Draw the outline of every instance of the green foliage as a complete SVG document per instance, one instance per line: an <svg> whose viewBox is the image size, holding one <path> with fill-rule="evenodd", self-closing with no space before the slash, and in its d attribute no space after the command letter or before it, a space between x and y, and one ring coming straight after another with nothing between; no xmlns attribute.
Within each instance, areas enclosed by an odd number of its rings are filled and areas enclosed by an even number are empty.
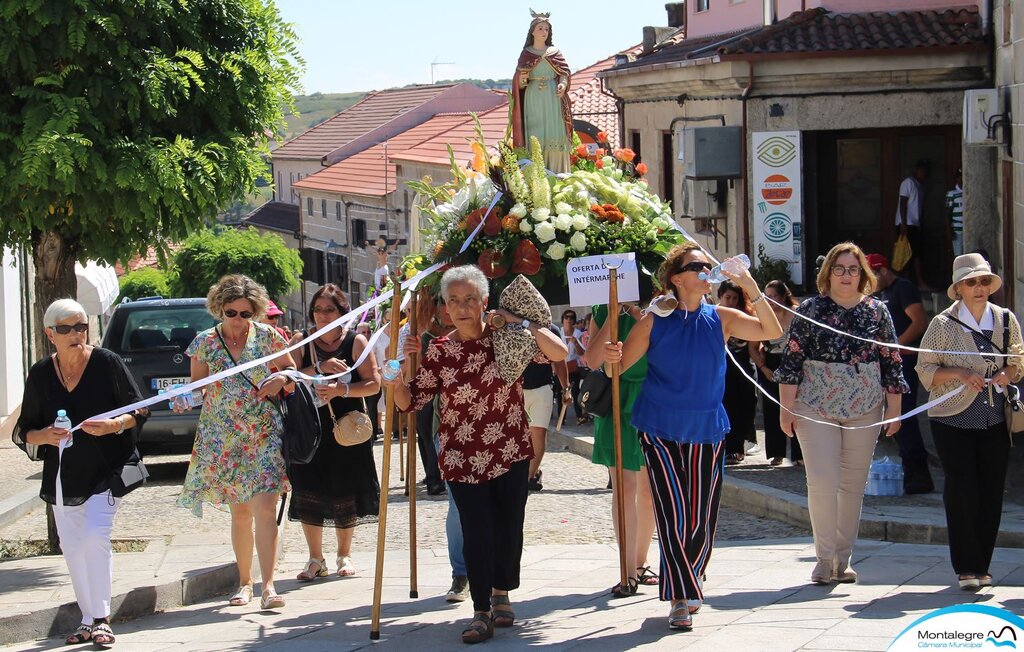
<svg viewBox="0 0 1024 652"><path fill-rule="evenodd" d="M0 63L6 85L0 101L0 246L32 242L43 232L57 232L72 255L112 262L155 246L165 253L166 242L183 239L213 219L219 210L249 195L265 169L268 135L284 127L284 108L294 108L290 92L298 86L300 59L291 27L283 22L274 4L260 0L148 0L144 2L121 2L110 0L0 0Z"/></svg>
<svg viewBox="0 0 1024 652"><path fill-rule="evenodd" d="M173 257L170 289L176 297L201 297L206 295L210 287L226 274L236 273L245 274L265 287L272 298L285 295L299 288L299 279L302 269L302 263L297 251L288 248L280 237L274 234L262 234L250 227L246 229L217 228L200 231L187 239Z"/></svg>
<svg viewBox="0 0 1024 652"><path fill-rule="evenodd" d="M786 261L777 259L770 258L765 251L764 245L758 245L757 261L756 265L752 265L751 274L757 282L759 287L763 289L767 283L773 280L781 280L789 286L791 285L789 269L789 265Z"/></svg>
<svg viewBox="0 0 1024 652"><path fill-rule="evenodd" d="M120 296L135 299L152 296L169 297L170 295L167 274L159 269L145 267L123 275L120 280Z"/></svg>

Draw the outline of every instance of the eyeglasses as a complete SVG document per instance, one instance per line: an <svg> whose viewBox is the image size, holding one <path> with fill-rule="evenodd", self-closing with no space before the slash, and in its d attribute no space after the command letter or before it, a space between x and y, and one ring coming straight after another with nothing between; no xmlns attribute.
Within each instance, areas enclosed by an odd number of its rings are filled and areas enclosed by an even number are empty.
<svg viewBox="0 0 1024 652"><path fill-rule="evenodd" d="M676 273L693 272L698 273L705 270L711 271L712 267L711 263L702 261L694 261L680 267Z"/></svg>
<svg viewBox="0 0 1024 652"><path fill-rule="evenodd" d="M52 327L59 335L67 335L73 331L77 333L85 333L89 327L87 323L77 323L73 325L56 325Z"/></svg>
<svg viewBox="0 0 1024 652"><path fill-rule="evenodd" d="M228 309L224 311L224 315L228 318L234 318L239 316L243 319L250 319L254 313L250 311L242 311L240 312L233 309Z"/></svg>
<svg viewBox="0 0 1024 652"><path fill-rule="evenodd" d="M577 320L576 316L572 315L566 315L563 317L563 321L568 320L574 322L578 321Z"/></svg>
<svg viewBox="0 0 1024 652"><path fill-rule="evenodd" d="M315 314L330 314L339 312L338 308L333 306L328 307L323 308L319 307L314 308L312 312Z"/></svg>
<svg viewBox="0 0 1024 652"><path fill-rule="evenodd" d="M852 265L847 267L842 265L834 265L831 270L833 275L840 277L847 275L852 277L856 277L860 275L862 271L861 267L857 265Z"/></svg>
<svg viewBox="0 0 1024 652"><path fill-rule="evenodd" d="M992 277L985 276L978 278L968 278L963 281L964 285L968 287L973 287L978 284L984 287L989 287L992 283Z"/></svg>

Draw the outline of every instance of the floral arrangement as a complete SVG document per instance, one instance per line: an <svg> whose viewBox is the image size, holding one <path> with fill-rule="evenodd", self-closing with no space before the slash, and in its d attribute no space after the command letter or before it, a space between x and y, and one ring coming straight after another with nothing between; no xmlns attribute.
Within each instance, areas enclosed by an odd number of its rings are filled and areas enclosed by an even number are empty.
<svg viewBox="0 0 1024 652"><path fill-rule="evenodd" d="M598 147L593 151L577 140L571 156L572 170L569 174L553 175L545 169L542 149L534 137L528 151L512 149L502 142L489 154L477 123L477 138L471 145L475 157L467 168L457 164L450 149L453 181L435 186L429 178L408 184L424 198L419 208L429 218L425 233L425 251L408 256L403 264L409 276L436 262L450 260L455 264L476 263L499 290L519 274L525 274L552 303L566 303L566 259L597 254L635 252L642 272L652 277L665 254L684 237L672 227L671 207L647 189L645 164L634 165L635 155L631 150L607 147L607 134L598 133ZM484 224L466 251L460 254L463 244L483 219ZM498 192L503 194L488 214L489 206Z"/></svg>

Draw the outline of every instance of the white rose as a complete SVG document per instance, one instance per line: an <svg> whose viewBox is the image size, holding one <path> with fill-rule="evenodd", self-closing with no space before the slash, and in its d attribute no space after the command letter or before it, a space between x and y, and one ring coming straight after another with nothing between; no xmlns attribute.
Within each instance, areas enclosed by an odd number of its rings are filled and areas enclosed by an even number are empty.
<svg viewBox="0 0 1024 652"><path fill-rule="evenodd" d="M581 214L575 214L572 219L572 227L578 231L582 231L589 227L590 221L589 217L585 215Z"/></svg>
<svg viewBox="0 0 1024 652"><path fill-rule="evenodd" d="M577 196L585 203L589 203L589 198L590 196L587 190L584 189L577 192Z"/></svg>
<svg viewBox="0 0 1024 652"><path fill-rule="evenodd" d="M572 225L572 217L567 214L563 213L556 216L554 220L554 226L558 229L562 231L569 231Z"/></svg>
<svg viewBox="0 0 1024 652"><path fill-rule="evenodd" d="M533 227L529 220L522 219L519 224L519 231L525 233L529 233L533 231Z"/></svg>
<svg viewBox="0 0 1024 652"><path fill-rule="evenodd" d="M605 170L610 170L614 167L615 163L614 159L610 156L606 156L602 158L602 162Z"/></svg>
<svg viewBox="0 0 1024 652"><path fill-rule="evenodd" d="M537 222L542 222L548 220L550 216L550 209L542 207L533 210L532 214L532 218Z"/></svg>
<svg viewBox="0 0 1024 652"><path fill-rule="evenodd" d="M583 232L577 230L570 239L570 244L574 250L581 252L585 250L587 245L586 237Z"/></svg>
<svg viewBox="0 0 1024 652"><path fill-rule="evenodd" d="M572 207L567 203L562 201L555 204L555 210L556 214L567 214L572 211Z"/></svg>
<svg viewBox="0 0 1024 652"><path fill-rule="evenodd" d="M545 253L547 257L553 260L560 260L564 258L565 254L565 246L558 242L553 242L548 248Z"/></svg>
<svg viewBox="0 0 1024 652"><path fill-rule="evenodd" d="M524 218L527 214L527 209L525 205L521 203L516 203L509 212L509 214L519 219Z"/></svg>
<svg viewBox="0 0 1024 652"><path fill-rule="evenodd" d="M538 240L542 243L550 241L555 238L555 227L549 222L541 222L536 225L535 230Z"/></svg>

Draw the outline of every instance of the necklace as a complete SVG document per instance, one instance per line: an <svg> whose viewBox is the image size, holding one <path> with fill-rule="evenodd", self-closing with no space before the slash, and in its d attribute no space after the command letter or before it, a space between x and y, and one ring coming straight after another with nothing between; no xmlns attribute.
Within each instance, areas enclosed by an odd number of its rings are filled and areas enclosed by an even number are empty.
<svg viewBox="0 0 1024 652"><path fill-rule="evenodd" d="M61 365L58 354L54 354L55 365L59 380L66 390L70 392L70 386L80 375L84 368L72 375L64 372Z"/></svg>
<svg viewBox="0 0 1024 652"><path fill-rule="evenodd" d="M240 342L244 342L247 336L249 328L247 324L244 330L238 338L231 337L223 327L221 328L222 332L227 338L228 342L234 347L238 347Z"/></svg>

